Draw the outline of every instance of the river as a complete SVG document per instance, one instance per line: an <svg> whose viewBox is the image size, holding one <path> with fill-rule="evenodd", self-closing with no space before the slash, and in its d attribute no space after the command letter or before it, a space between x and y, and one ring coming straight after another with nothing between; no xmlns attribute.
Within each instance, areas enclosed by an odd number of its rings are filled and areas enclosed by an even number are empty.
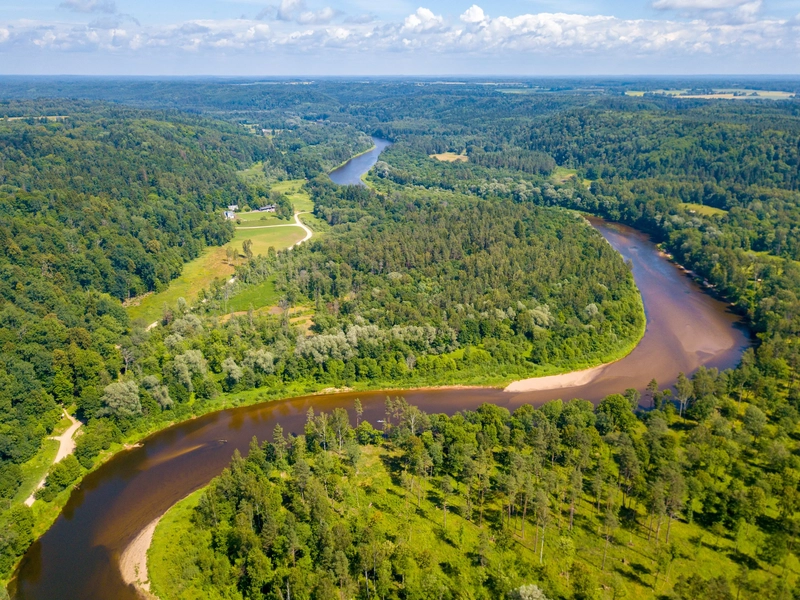
<svg viewBox="0 0 800 600"><path fill-rule="evenodd" d="M73 493L54 525L28 550L12 587L12 598L76 600L136 599L137 592L123 583L118 566L119 556L130 542L149 523L190 492L205 485L227 465L235 448L245 452L251 437L266 438L278 422L288 431L301 432L308 407L328 411L341 406L352 410L354 398L361 398L365 417L374 423L383 417L384 398L390 392L378 391L305 397L221 411L170 427L147 438L140 447L120 453L87 477ZM633 275L642 294L648 323L644 338L629 356L605 368L591 383L578 387L522 393L507 393L497 389L438 389L401 392L407 400L427 411L451 413L490 402L512 409L526 402L539 403L549 399L580 397L595 401L612 392L619 392L631 386L642 390L653 377L663 386L673 383L679 371L690 373L701 365L722 368L734 367L749 342L747 334L727 305L706 294L678 268L666 260L646 235L626 227L592 219L592 224L633 266Z"/></svg>
<svg viewBox="0 0 800 600"><path fill-rule="evenodd" d="M335 183L341 185L364 185L361 176L369 171L374 166L383 150L392 144L390 141L372 136L374 147L368 151L360 155L354 157L341 166L334 170L329 175L330 179Z"/></svg>

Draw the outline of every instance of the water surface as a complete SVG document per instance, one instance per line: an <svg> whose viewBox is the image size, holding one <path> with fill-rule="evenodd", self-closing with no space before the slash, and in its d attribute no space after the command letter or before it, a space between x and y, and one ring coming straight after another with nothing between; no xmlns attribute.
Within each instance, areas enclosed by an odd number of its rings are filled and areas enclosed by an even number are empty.
<svg viewBox="0 0 800 600"><path fill-rule="evenodd" d="M329 176L334 183L341 185L364 185L361 176L369 171L376 163L380 154L382 153L384 149L391 145L390 141L375 137L371 137L375 147L365 153L352 158L345 164L331 172Z"/></svg>

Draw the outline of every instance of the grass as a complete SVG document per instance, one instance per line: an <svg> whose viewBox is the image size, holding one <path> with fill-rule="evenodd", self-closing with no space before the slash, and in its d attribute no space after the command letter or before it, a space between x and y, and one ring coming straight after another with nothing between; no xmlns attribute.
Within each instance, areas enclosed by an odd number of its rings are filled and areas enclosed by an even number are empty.
<svg viewBox="0 0 800 600"><path fill-rule="evenodd" d="M680 206L688 211L707 216L723 216L727 214L726 210L700 204L692 203L681 203Z"/></svg>
<svg viewBox="0 0 800 600"><path fill-rule="evenodd" d="M175 596L169 592L174 588L175 573L169 568L172 557L179 555L186 549L182 546L195 528L191 518L203 492L202 488L196 491L173 506L162 518L156 528L151 545L147 553L148 576L151 583L151 590L154 595L162 600L166 600Z"/></svg>
<svg viewBox="0 0 800 600"><path fill-rule="evenodd" d="M162 292L150 294L142 298L138 305L128 306L127 311L132 321L140 319L148 324L156 321L161 317L164 305L174 306L179 298L183 298L189 303L193 303L201 289L205 288L217 277L228 278L234 274L234 267L226 262L226 251L224 247L211 247L205 249L199 257L185 264L179 277L171 281L168 288Z"/></svg>
<svg viewBox="0 0 800 600"><path fill-rule="evenodd" d="M295 180L287 180L274 183L271 187L271 191L277 191L287 196L292 201L295 212L299 212L312 211L314 207L313 203L307 191L302 188L305 182L302 178Z"/></svg>
<svg viewBox="0 0 800 600"><path fill-rule="evenodd" d="M287 224L292 221L276 217L273 213L259 212L250 211L252 212L240 212L236 213L236 223L238 227L240 221L242 226L257 226L266 225Z"/></svg>
<svg viewBox="0 0 800 600"><path fill-rule="evenodd" d="M274 247L276 251L289 247L305 237L305 231L298 226L288 226L284 227L279 227L260 229L237 229L233 239L229 244L238 250L241 250L242 244L245 240L251 240L252 244L252 251L254 255L267 254L269 248Z"/></svg>
<svg viewBox="0 0 800 600"><path fill-rule="evenodd" d="M228 301L228 311L233 312L248 311L250 308L257 309L267 306L275 306L281 297L275 289L275 277L273 276L261 283L246 288Z"/></svg>
<svg viewBox="0 0 800 600"><path fill-rule="evenodd" d="M156 321L161 317L164 305L173 306L181 297L191 304L196 299L200 290L205 288L216 278L230 278L234 273L234 265L227 263L226 249L232 246L241 254L243 241L249 239L253 241L253 254L266 254L270 246L280 250L288 247L305 237L305 232L299 227L291 226L260 229L238 229L232 241L225 246L208 248L196 259L185 264L182 274L171 282L167 290L143 297L138 305L128 306L127 311L132 320L140 319L149 324Z"/></svg>
<svg viewBox="0 0 800 600"><path fill-rule="evenodd" d="M50 439L45 439L39 451L28 461L21 465L23 481L21 486L12 500L13 503L21 503L30 496L39 482L45 476L52 465L58 451L59 445L57 441Z"/></svg>
<svg viewBox="0 0 800 600"><path fill-rule="evenodd" d="M239 177L246 183L253 185L267 185L268 181L263 168L263 162L257 162L247 169L238 172Z"/></svg>
<svg viewBox="0 0 800 600"><path fill-rule="evenodd" d="M469 160L467 155L463 153L457 154L453 152L446 152L444 153L436 154L432 154L428 157L444 162L466 162Z"/></svg>
<svg viewBox="0 0 800 600"><path fill-rule="evenodd" d="M647 93L657 94L680 98L693 99L712 99L745 100L761 99L780 100L795 97L793 92L754 89L750 88L719 88L708 94L689 94L690 89L665 89L653 90ZM643 96L646 92L639 90L629 90L624 93L628 96L639 97ZM738 93L747 95L734 95Z"/></svg>

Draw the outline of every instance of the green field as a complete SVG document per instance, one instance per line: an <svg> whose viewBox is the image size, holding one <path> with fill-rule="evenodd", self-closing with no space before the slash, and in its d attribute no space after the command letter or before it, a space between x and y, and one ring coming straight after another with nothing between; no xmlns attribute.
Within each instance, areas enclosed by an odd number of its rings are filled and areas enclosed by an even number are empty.
<svg viewBox="0 0 800 600"><path fill-rule="evenodd" d="M267 306L275 306L281 297L275 289L275 279L272 277L259 284L247 287L239 294L230 299L228 303L228 312L235 312L247 311L251 308L256 309Z"/></svg>
<svg viewBox="0 0 800 600"><path fill-rule="evenodd" d="M289 197L293 204L295 212L301 212L312 211L314 207L313 202L307 192L302 188L306 180L299 179L297 180L289 180L277 182L271 185L271 191L277 191Z"/></svg>
<svg viewBox="0 0 800 600"><path fill-rule="evenodd" d="M44 440L40 449L33 458L21 465L23 481L12 502L23 502L34 490L39 481L45 476L52 465L58 451L59 445L57 441L50 439ZM59 431L52 434L58 435Z"/></svg>
<svg viewBox="0 0 800 600"><path fill-rule="evenodd" d="M262 229L255 228L237 229L233 239L229 244L233 246L241 254L242 243L248 239L252 241L252 251L254 255L265 254L271 246L277 250L288 248L305 237L305 232L300 226L279 226L277 227L266 227Z"/></svg>
<svg viewBox="0 0 800 600"><path fill-rule="evenodd" d="M236 213L236 224L244 226L254 226L286 224L292 222L289 220L281 219L275 216L274 213L258 212L251 211L251 212Z"/></svg>
<svg viewBox="0 0 800 600"><path fill-rule="evenodd" d="M238 172L239 177L246 183L253 185L266 185L268 184L263 167L263 162L257 162L247 169L239 171Z"/></svg>
<svg viewBox="0 0 800 600"><path fill-rule="evenodd" d="M687 210L706 216L723 216L727 214L726 210L700 204L692 203L680 203L681 207Z"/></svg>
<svg viewBox="0 0 800 600"><path fill-rule="evenodd" d="M266 253L270 247L281 250L289 247L304 237L305 233L299 226L280 227L241 229L237 230L232 241L227 246L207 248L201 256L185 265L181 276L171 282L168 289L162 292L143 297L138 305L128 307L127 311L132 320L141 319L148 324L156 321L161 317L164 305L173 306L181 297L191 304L201 290L205 288L217 277L228 278L234 274L234 266L243 260L241 255L243 240L250 239L253 243L252 251L256 255ZM226 249L232 246L240 255L233 265L227 262Z"/></svg>

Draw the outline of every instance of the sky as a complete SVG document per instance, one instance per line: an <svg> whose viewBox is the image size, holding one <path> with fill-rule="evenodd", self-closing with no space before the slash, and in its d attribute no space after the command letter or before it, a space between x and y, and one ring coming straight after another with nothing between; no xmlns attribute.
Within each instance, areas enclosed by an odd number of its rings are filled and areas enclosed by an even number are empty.
<svg viewBox="0 0 800 600"><path fill-rule="evenodd" d="M164 0L0 0L0 74L293 76L470 75L476 76L611 75L800 74L800 0L367 0Z"/></svg>

